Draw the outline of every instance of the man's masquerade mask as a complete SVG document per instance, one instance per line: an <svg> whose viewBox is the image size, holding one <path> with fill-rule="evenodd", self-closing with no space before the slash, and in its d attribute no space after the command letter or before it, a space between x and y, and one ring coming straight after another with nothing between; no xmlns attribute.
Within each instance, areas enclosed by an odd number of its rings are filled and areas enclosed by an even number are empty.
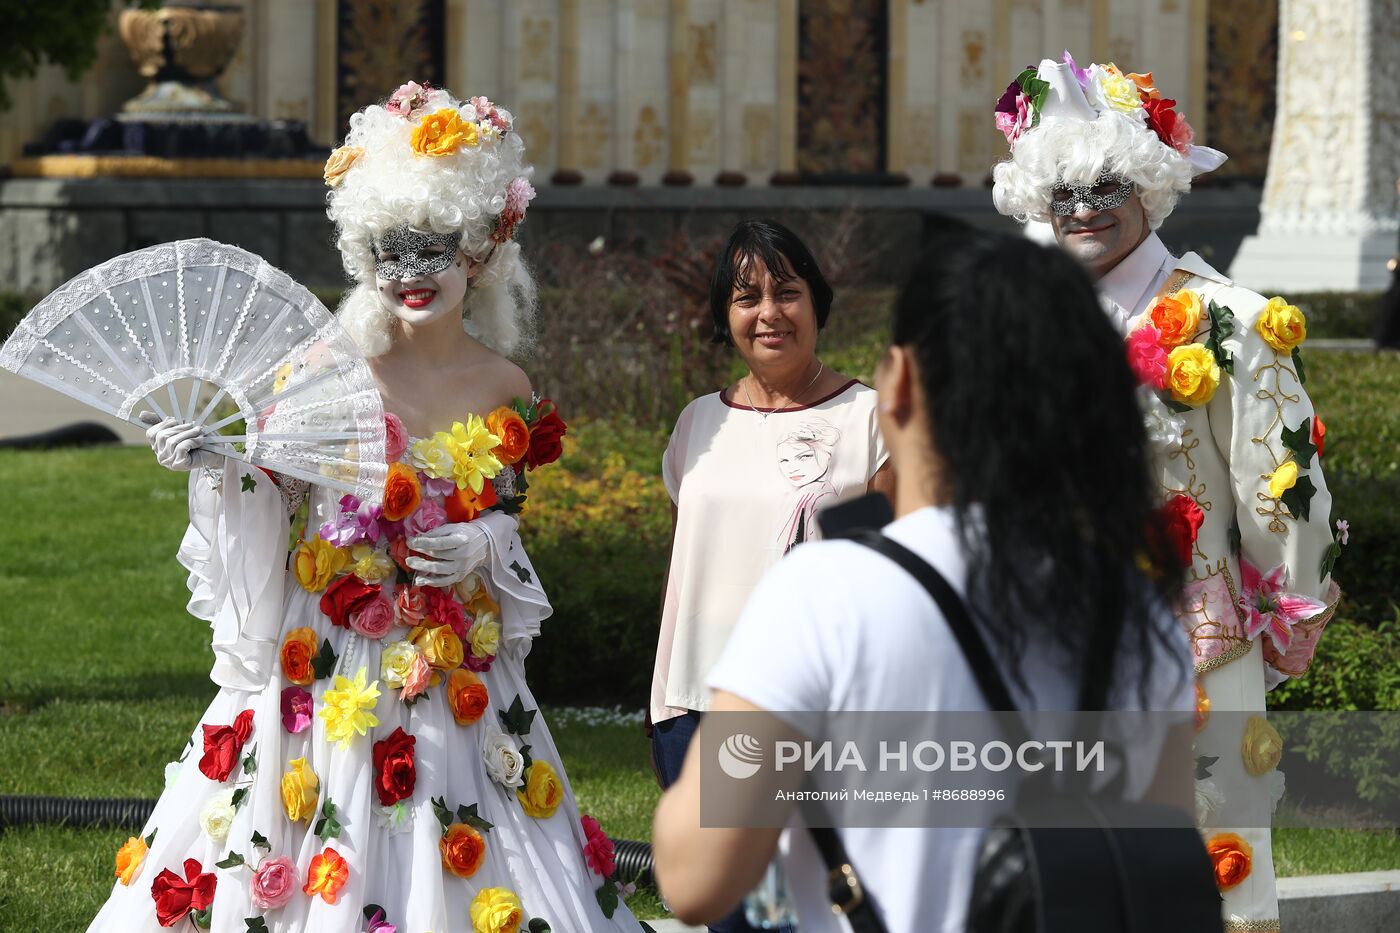
<svg viewBox="0 0 1400 933"><path fill-rule="evenodd" d="M445 234L420 232L404 224L388 230L374 245L375 269L377 278L389 280L403 280L440 273L450 267L455 262L462 238L460 231Z"/></svg>
<svg viewBox="0 0 1400 933"><path fill-rule="evenodd" d="M1085 206L1096 211L1107 211L1119 207L1129 199L1134 189L1133 182L1124 177L1104 170L1092 185L1078 186L1058 185L1051 189L1050 209L1056 216L1071 216Z"/></svg>

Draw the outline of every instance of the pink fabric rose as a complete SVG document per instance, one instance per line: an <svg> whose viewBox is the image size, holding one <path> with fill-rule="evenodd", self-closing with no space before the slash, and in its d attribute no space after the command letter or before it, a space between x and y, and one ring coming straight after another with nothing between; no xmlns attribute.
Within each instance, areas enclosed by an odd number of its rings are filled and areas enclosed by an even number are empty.
<svg viewBox="0 0 1400 933"><path fill-rule="evenodd" d="M284 728L288 733L299 734L311 725L314 702L311 694L297 685L283 689L281 696L281 709Z"/></svg>
<svg viewBox="0 0 1400 933"><path fill-rule="evenodd" d="M583 851L586 861L592 871L605 878L611 877L616 869L614 847L612 842L602 830L598 821L590 816L585 815L580 818L587 839Z"/></svg>
<svg viewBox="0 0 1400 933"><path fill-rule="evenodd" d="M1159 343L1161 336L1160 331L1151 324L1144 324L1129 335L1126 342L1129 362L1132 370L1139 382L1157 389L1165 388L1168 356Z"/></svg>
<svg viewBox="0 0 1400 933"><path fill-rule="evenodd" d="M399 87L391 96L384 106L387 111L406 118L413 116L415 112L424 106L427 89L415 82L411 81Z"/></svg>
<svg viewBox="0 0 1400 933"><path fill-rule="evenodd" d="M396 611L400 624L410 627L418 626L427 615L428 605L422 588L415 586L404 586L399 589L395 606Z"/></svg>
<svg viewBox="0 0 1400 933"><path fill-rule="evenodd" d="M1021 135L1031 124L1033 119L1029 98L1023 93L1016 96L1014 101L1015 113L999 112L995 113L995 124L997 129L1002 131L1009 145L1013 148Z"/></svg>
<svg viewBox="0 0 1400 933"><path fill-rule="evenodd" d="M350 628L367 638L380 639L389 632L395 622L393 609L386 599L375 599L350 615L349 622Z"/></svg>
<svg viewBox="0 0 1400 933"><path fill-rule="evenodd" d="M524 176L511 180L505 194L505 203L492 234L492 239L497 242L505 242L513 236L515 229L524 218L529 203L536 195L536 191Z"/></svg>
<svg viewBox="0 0 1400 933"><path fill-rule="evenodd" d="M406 702L415 698L424 692L428 687L432 673L431 667L421 653L416 655L409 671L405 679L404 685L400 693L400 700Z"/></svg>
<svg viewBox="0 0 1400 933"><path fill-rule="evenodd" d="M408 445L408 435L401 421L395 414L385 412L386 461L391 463L399 460Z"/></svg>
<svg viewBox="0 0 1400 933"><path fill-rule="evenodd" d="M253 904L260 909L273 909L283 907L300 887L297 870L293 861L288 856L277 856L263 861L254 872L251 884L251 893Z"/></svg>
<svg viewBox="0 0 1400 933"><path fill-rule="evenodd" d="M460 640L466 640L468 631L465 613L461 605L453 597L450 591L436 587L427 586L419 588L424 597L426 605L426 617L432 621L434 625L449 625Z"/></svg>
<svg viewBox="0 0 1400 933"><path fill-rule="evenodd" d="M419 535L446 523L448 519L445 509L439 499L424 499L418 509L405 520L404 529L409 536Z"/></svg>

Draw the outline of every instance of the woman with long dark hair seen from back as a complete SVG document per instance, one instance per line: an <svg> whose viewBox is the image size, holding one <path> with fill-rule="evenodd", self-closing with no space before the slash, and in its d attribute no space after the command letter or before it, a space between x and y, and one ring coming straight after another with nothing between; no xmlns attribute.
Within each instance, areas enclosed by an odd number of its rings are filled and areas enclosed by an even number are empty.
<svg viewBox="0 0 1400 933"><path fill-rule="evenodd" d="M1085 682L1101 685L1108 709L1171 710L1181 719L1135 755L1126 775L1126 795L1192 810L1191 712L1195 700L1187 639L1167 607L1179 572L1168 549L1157 545L1145 434L1121 340L1103 314L1087 277L1065 253L1016 238L978 233L944 241L921 262L896 304L891 342L876 371L879 422L896 474L896 518L882 533L940 571L965 603L1019 709L1075 710ZM972 670L934 600L910 573L868 546L837 539L800 548L782 561L756 588L709 679L711 712L770 710L800 734L810 720L790 712L987 710ZM692 923L723 914L751 887L778 850L803 933L844 929L828 902L827 872L805 829L700 827L700 746L695 742L679 779L658 805L653 836L657 878L668 905ZM884 925L892 931L963 930L982 829L842 828L839 837Z"/></svg>

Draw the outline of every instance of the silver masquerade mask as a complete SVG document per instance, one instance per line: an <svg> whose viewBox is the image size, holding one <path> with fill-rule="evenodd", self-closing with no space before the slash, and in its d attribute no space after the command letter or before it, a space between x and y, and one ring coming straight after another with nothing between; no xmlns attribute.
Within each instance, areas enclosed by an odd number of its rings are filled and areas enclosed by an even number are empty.
<svg viewBox="0 0 1400 933"><path fill-rule="evenodd" d="M374 245L375 269L377 278L400 281L443 272L455 262L462 238L461 231L444 234L420 232L405 224L389 229Z"/></svg>
<svg viewBox="0 0 1400 933"><path fill-rule="evenodd" d="M1127 201L1134 189L1133 182L1124 177L1104 170L1092 185L1074 186L1060 184L1051 189L1050 209L1056 216L1071 216L1084 206L1096 211L1106 211L1115 209Z"/></svg>

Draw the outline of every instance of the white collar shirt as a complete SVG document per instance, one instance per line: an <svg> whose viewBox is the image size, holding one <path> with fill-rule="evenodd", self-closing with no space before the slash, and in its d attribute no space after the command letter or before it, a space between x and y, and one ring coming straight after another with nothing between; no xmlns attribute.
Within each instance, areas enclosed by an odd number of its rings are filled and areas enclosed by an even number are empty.
<svg viewBox="0 0 1400 933"><path fill-rule="evenodd" d="M1139 246L1099 280L1097 288L1103 308L1120 332L1126 334L1130 322L1158 291L1175 266L1177 261L1155 233L1151 233Z"/></svg>

